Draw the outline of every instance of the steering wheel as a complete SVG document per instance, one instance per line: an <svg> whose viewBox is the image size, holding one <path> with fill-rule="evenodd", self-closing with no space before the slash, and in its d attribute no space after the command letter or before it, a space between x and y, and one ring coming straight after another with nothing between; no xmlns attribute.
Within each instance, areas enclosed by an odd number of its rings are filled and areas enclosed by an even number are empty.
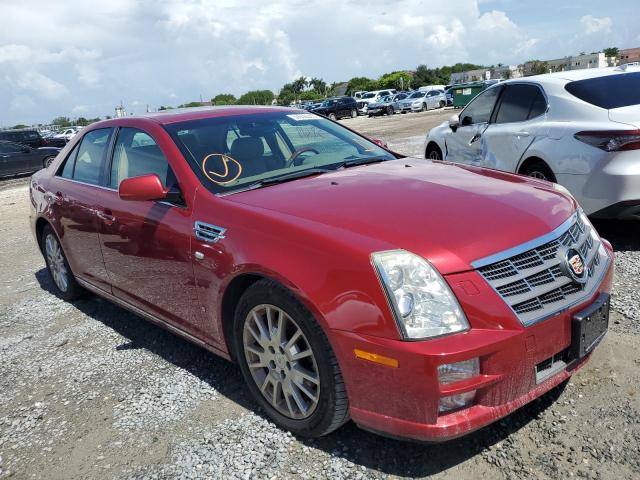
<svg viewBox="0 0 640 480"><path fill-rule="evenodd" d="M293 152L290 157L286 161L285 169L286 168L291 168L289 167L296 165L297 167L296 161L300 155L306 152L311 152L315 154L319 154L320 152L315 149L311 147L303 147Z"/></svg>

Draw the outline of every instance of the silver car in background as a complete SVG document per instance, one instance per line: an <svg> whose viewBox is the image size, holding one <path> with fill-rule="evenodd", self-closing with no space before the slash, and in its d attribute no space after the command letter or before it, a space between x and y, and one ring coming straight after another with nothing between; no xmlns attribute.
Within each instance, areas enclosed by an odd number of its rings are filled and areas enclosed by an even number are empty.
<svg viewBox="0 0 640 480"><path fill-rule="evenodd" d="M424 111L440 108L446 106L446 97L443 90L432 90L428 91L418 91L414 92L408 97L400 102L399 106L401 113Z"/></svg>
<svg viewBox="0 0 640 480"><path fill-rule="evenodd" d="M408 93L403 92L393 95L388 95L384 97L376 102L369 104L367 111L368 117L383 115L392 115L395 113L400 111L400 102L408 97Z"/></svg>

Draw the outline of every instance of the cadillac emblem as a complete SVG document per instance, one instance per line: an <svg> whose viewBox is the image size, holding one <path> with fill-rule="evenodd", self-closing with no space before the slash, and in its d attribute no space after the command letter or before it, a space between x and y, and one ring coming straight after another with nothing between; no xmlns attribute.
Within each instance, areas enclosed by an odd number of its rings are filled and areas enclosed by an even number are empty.
<svg viewBox="0 0 640 480"><path fill-rule="evenodd" d="M582 255L575 248L570 248L565 250L562 256L561 267L565 274L576 282L580 284L586 283L588 278L586 266Z"/></svg>

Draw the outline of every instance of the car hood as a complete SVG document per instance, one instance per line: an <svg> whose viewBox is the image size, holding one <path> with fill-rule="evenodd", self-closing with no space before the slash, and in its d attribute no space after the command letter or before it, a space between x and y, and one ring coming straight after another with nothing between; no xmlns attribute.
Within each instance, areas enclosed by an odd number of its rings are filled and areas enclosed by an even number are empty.
<svg viewBox="0 0 640 480"><path fill-rule="evenodd" d="M554 189L552 184L492 170L407 158L351 168L249 191L228 195L229 200L302 218L366 236L379 242L380 249L405 249L427 258L443 274L469 270L473 261L518 245L548 233L564 222L576 209L575 203L570 197Z"/></svg>

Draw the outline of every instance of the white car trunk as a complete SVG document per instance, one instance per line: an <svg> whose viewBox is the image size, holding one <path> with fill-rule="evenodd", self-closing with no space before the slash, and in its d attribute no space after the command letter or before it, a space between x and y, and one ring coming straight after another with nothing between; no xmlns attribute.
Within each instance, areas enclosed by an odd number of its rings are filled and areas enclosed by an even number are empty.
<svg viewBox="0 0 640 480"><path fill-rule="evenodd" d="M632 105L626 107L618 108L609 110L609 120L616 122L631 125L637 128L640 128L640 105Z"/></svg>

